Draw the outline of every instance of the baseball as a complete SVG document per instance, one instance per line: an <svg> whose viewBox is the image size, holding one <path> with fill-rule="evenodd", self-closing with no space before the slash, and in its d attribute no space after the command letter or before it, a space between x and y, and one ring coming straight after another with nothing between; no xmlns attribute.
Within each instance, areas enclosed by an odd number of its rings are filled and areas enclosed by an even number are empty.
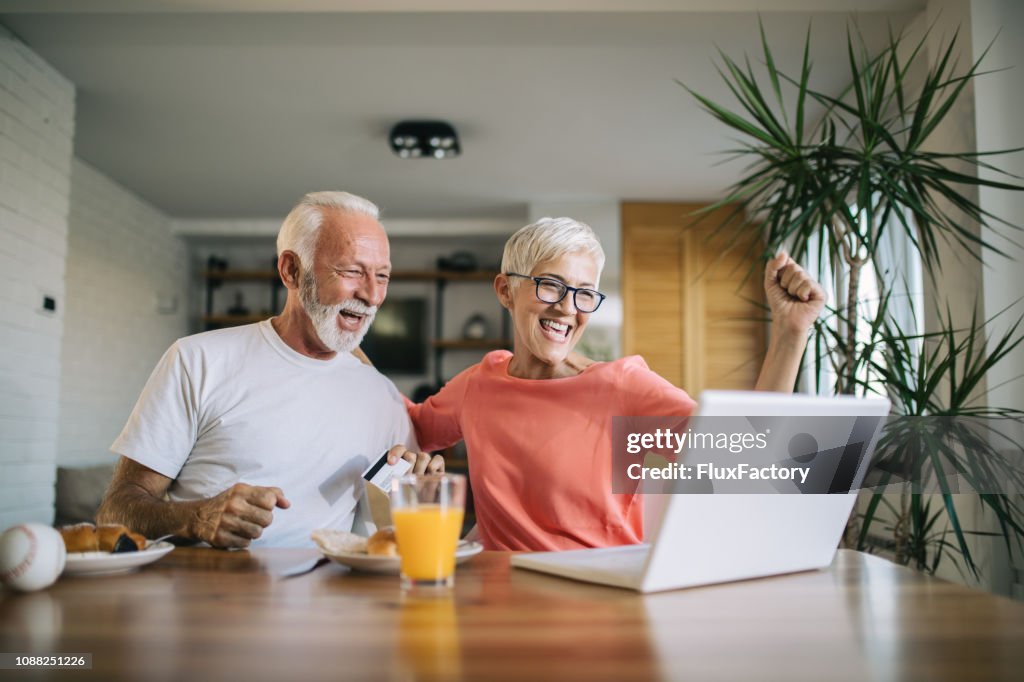
<svg viewBox="0 0 1024 682"><path fill-rule="evenodd" d="M0 538L0 582L9 587L21 591L32 591L46 588L57 580L64 568L66 557L65 545L61 536L55 529L40 523L26 523L7 529Z"/></svg>

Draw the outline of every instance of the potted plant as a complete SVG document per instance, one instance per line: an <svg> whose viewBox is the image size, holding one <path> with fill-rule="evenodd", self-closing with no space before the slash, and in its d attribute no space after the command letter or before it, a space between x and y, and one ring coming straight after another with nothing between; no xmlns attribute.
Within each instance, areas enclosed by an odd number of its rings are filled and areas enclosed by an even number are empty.
<svg viewBox="0 0 1024 682"><path fill-rule="evenodd" d="M846 32L850 83L839 94L813 84L809 29L799 73L790 76L778 69L762 25L763 70L756 74L748 58L738 62L721 52L721 75L740 106L733 110L689 89L705 110L741 137L741 145L729 153L749 163L741 177L709 211L734 204L737 217L754 216L765 233L766 258L784 246L802 263L816 262L819 278L835 281L836 298L814 330L808 364L817 381L831 368L836 394L888 393L896 416L880 443L879 462L889 465L889 476L915 481L894 500L879 488L869 494L865 510L851 522L851 543L868 550L871 538L891 534L886 544L896 560L932 572L949 555L977 577L978 572L949 482L954 476L975 486L982 505L993 512L1006 546L1019 548L1024 532L1021 509L1010 496L991 494L994 483L1020 480L1019 462L1004 457L995 441L982 440L966 426L968 418L1021 419L1023 412L977 405L977 391L992 368L1021 342L1017 325L986 350L984 321L956 326L950 313L940 319L939 330L927 334L905 329L893 307L901 282L884 268L878 257L882 242L898 232L920 257L924 273L934 281L941 269L941 241L978 260L983 252L1002 253L938 205L940 198L979 225L1007 224L981 209L968 188L982 186L1021 191L1020 185L979 178L970 170L987 164L988 157L1020 150L935 152L924 145L980 71L978 61L961 74L956 69L957 35L945 42L935 62L928 64L925 35L916 45L891 32L883 49L873 55L856 29ZM864 294L864 273L876 279L873 297ZM720 229L750 229L749 223L737 219ZM810 110L821 111L813 125L809 121Z"/></svg>

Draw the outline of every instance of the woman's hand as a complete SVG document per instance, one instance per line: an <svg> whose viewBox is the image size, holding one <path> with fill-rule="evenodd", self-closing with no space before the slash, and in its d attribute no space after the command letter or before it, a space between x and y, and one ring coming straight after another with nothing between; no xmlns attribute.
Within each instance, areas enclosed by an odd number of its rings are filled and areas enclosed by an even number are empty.
<svg viewBox="0 0 1024 682"><path fill-rule="evenodd" d="M397 463L399 459L404 459L412 464L412 468L411 473L416 474L436 474L443 473L445 469L443 456L435 455L432 457L428 453L420 452L419 453L409 450L404 445L396 445L388 451L387 461L389 465L393 465Z"/></svg>
<svg viewBox="0 0 1024 682"><path fill-rule="evenodd" d="M805 339L808 332L823 309L826 298L824 291L820 284L783 250L766 264L764 285L766 296L772 315L773 334Z"/></svg>
<svg viewBox="0 0 1024 682"><path fill-rule="evenodd" d="M794 388L802 356L806 347L808 332L822 310L825 302L825 294L820 284L784 252L780 252L777 256L768 262L765 269L765 292L772 316L772 327L769 345L755 389L768 391L791 392Z"/></svg>
<svg viewBox="0 0 1024 682"><path fill-rule="evenodd" d="M362 363L371 367L373 367L373 364L360 347L357 347L351 351L351 354Z"/></svg>

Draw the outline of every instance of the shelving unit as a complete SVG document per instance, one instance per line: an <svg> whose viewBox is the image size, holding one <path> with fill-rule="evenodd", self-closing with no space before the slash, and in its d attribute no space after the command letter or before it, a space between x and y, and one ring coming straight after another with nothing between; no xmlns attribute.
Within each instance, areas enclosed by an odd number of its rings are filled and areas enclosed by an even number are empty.
<svg viewBox="0 0 1024 682"><path fill-rule="evenodd" d="M449 351L474 350L488 351L503 348L511 348L511 342L508 316L502 313L501 338L473 339L439 338L443 329L445 292L450 283L491 283L498 272L489 270L479 270L464 272L429 270L400 270L392 272L392 281L412 281L433 282L435 286L434 332L430 343L434 356L434 383L439 386L443 383L441 364L444 353ZM205 329L209 329L257 322L267 318L262 314L234 315L214 312L214 292L226 282L267 282L269 286L270 311L280 311L280 296L283 286L276 270L247 270L207 270L202 274L205 283L206 307L202 319Z"/></svg>
<svg viewBox="0 0 1024 682"><path fill-rule="evenodd" d="M447 350L491 350L508 347L509 343L509 339L504 338L500 339L441 339L433 341L432 344L435 348Z"/></svg>
<svg viewBox="0 0 1024 682"><path fill-rule="evenodd" d="M267 316L260 314L236 315L238 314L207 314L202 317L204 323L209 327L219 327L232 326L259 322L267 318Z"/></svg>
<svg viewBox="0 0 1024 682"><path fill-rule="evenodd" d="M461 350L494 350L502 348L511 348L511 343L508 316L503 312L501 318L501 337L485 339L452 339L438 338L443 327L445 291L449 284L470 282L483 283L491 283L499 272L489 270L478 270L465 272L445 271L427 271L392 273L392 279L417 279L434 280L436 286L434 331L436 336L432 343L434 354L434 384L439 387L445 382L442 372L442 359L446 351Z"/></svg>
<svg viewBox="0 0 1024 682"><path fill-rule="evenodd" d="M267 282L269 287L270 311L280 311L279 301L280 292L283 287L276 270L266 270L207 270L202 274L205 285L205 312L201 317L205 330L258 322L266 319L267 315L261 314L236 315L224 313L214 313L214 292L226 282Z"/></svg>

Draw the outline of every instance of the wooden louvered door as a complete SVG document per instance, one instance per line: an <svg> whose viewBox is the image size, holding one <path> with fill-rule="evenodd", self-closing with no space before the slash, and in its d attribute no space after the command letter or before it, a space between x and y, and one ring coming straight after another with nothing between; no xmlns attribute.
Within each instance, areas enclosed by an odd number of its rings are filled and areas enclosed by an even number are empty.
<svg viewBox="0 0 1024 682"><path fill-rule="evenodd" d="M712 236L713 231L731 212L725 207L703 219L696 228L687 229L697 220L689 215L702 205L677 203L623 203L622 210L623 258L623 345L625 354L641 354L653 371L695 396L703 389L752 389L765 352L766 336L762 266L754 262L762 248L747 249L760 236L751 228L738 240L734 234ZM753 274L747 277L753 263Z"/></svg>

